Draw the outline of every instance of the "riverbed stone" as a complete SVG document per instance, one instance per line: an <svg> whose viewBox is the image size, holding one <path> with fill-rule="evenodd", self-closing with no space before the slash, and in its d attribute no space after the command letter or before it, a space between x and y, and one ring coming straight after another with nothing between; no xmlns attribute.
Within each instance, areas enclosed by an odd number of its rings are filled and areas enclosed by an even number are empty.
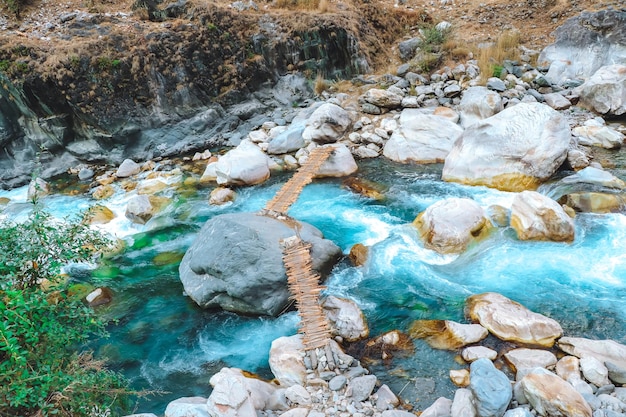
<svg viewBox="0 0 626 417"><path fill-rule="evenodd" d="M534 191L523 191L514 197L511 207L511 227L516 231L517 235L520 240L543 240L561 242L570 242L574 240L575 229L573 221L559 204L550 198Z"/></svg>
<svg viewBox="0 0 626 417"><path fill-rule="evenodd" d="M287 400L293 405L307 405L311 404L311 396L304 386L297 384L286 388L284 394Z"/></svg>
<svg viewBox="0 0 626 417"><path fill-rule="evenodd" d="M473 200L464 198L449 198L437 202L431 205L414 220L413 224L417 227L426 248L434 250L440 253L459 253L465 251L470 244L487 236L492 229L492 225L483 209Z"/></svg>
<svg viewBox="0 0 626 417"><path fill-rule="evenodd" d="M565 352L580 358L591 356L599 360L603 363L610 362L622 368L626 368L626 346L611 340L596 340L574 337L563 337L559 339L558 347Z"/></svg>
<svg viewBox="0 0 626 417"><path fill-rule="evenodd" d="M580 359L580 368L583 375L586 380L592 383L598 387L610 384L608 376L608 370L602 361L592 356L586 356Z"/></svg>
<svg viewBox="0 0 626 417"><path fill-rule="evenodd" d="M589 146L596 146L608 149L619 149L622 145L625 139L625 135L614 129L608 126L600 124L584 124L586 125L576 127L572 129L573 135L577 137L580 145Z"/></svg>
<svg viewBox="0 0 626 417"><path fill-rule="evenodd" d="M125 217L137 224L144 224L151 219L155 212L156 211L147 195L137 195L128 201L125 213Z"/></svg>
<svg viewBox="0 0 626 417"><path fill-rule="evenodd" d="M354 173L359 169L353 156L348 147L343 144L336 144L334 145L326 145L333 147L334 151L320 167L316 173L315 178L334 177L342 177L350 175Z"/></svg>
<svg viewBox="0 0 626 417"><path fill-rule="evenodd" d="M305 128L304 124L300 123L294 123L287 128L287 129L280 133L270 141L267 151L268 154L285 154L290 152L294 152L305 146L305 142L302 136Z"/></svg>
<svg viewBox="0 0 626 417"><path fill-rule="evenodd" d="M569 384L557 376L546 371L541 373L531 373L523 377L520 381L520 385L525 397L536 411L541 415L555 417L591 417L592 410L582 396Z"/></svg>
<svg viewBox="0 0 626 417"><path fill-rule="evenodd" d="M548 93L543 95L546 104L556 110L564 110L569 108L573 104L565 97L559 93Z"/></svg>
<svg viewBox="0 0 626 417"><path fill-rule="evenodd" d="M347 382L347 378L343 375L337 375L331 379L328 384L330 390L334 391L338 391L345 387L345 386Z"/></svg>
<svg viewBox="0 0 626 417"><path fill-rule="evenodd" d="M557 358L552 352L544 350L536 349L518 348L510 351L505 354L504 357L508 363L512 366L514 370L527 369L531 369L539 367L548 368L554 367L557 362Z"/></svg>
<svg viewBox="0 0 626 417"><path fill-rule="evenodd" d="M327 102L318 107L311 115L306 122L306 126L302 133L302 137L306 143L313 142L322 144L327 143L334 143L344 135L351 123L351 119L349 113L341 107L335 104Z"/></svg>
<svg viewBox="0 0 626 417"><path fill-rule="evenodd" d="M434 401L432 405L425 409L419 417L451 417L451 407L454 401L444 397L440 397Z"/></svg>
<svg viewBox="0 0 626 417"><path fill-rule="evenodd" d="M353 378L350 382L347 389L351 392L351 396L354 401L366 401L372 393L377 381L376 375L365 375L359 377Z"/></svg>
<svg viewBox="0 0 626 417"><path fill-rule="evenodd" d="M215 165L216 180L219 185L254 185L259 184L267 180L270 176L270 168L271 162L267 155L256 145L248 140L243 140L236 148L232 149L218 159Z"/></svg>
<svg viewBox="0 0 626 417"><path fill-rule="evenodd" d="M396 108L400 106L402 102L402 96L391 91L382 89L372 88L363 94L360 99L375 106L390 109Z"/></svg>
<svg viewBox="0 0 626 417"><path fill-rule="evenodd" d="M477 415L481 417L501 417L504 413L510 402L512 397L512 390L510 381L504 373L495 368L492 362L484 357L473 362L470 366L470 382L469 389L474 396Z"/></svg>
<svg viewBox="0 0 626 417"><path fill-rule="evenodd" d="M210 417L207 405L207 399L203 397L183 397L170 402L167 406L165 412L165 417Z"/></svg>
<svg viewBox="0 0 626 417"><path fill-rule="evenodd" d="M458 106L458 110L460 114L460 123L462 127L466 128L473 124L496 114L503 110L503 103L501 97L498 93L483 86L474 86L467 89L463 94L461 101Z"/></svg>
<svg viewBox="0 0 626 417"><path fill-rule="evenodd" d="M609 116L618 116L626 113L626 62L623 64L617 64L604 66L599 69L582 85L574 90L575 94L579 94L579 105L586 107L601 114Z"/></svg>
<svg viewBox="0 0 626 417"><path fill-rule="evenodd" d="M456 386L465 388L469 385L470 381L470 374L469 370L465 369L461 369L457 370L449 370L449 375L450 379Z"/></svg>
<svg viewBox="0 0 626 417"><path fill-rule="evenodd" d="M626 189L626 182L607 171L596 167L589 166L578 171L574 174L566 177L561 180L561 182L571 185L582 186L587 185L605 187L614 190L622 190Z"/></svg>
<svg viewBox="0 0 626 417"><path fill-rule="evenodd" d="M115 174L118 178L126 178L138 174L141 170L141 165L140 165L131 159L125 159L120 165L117 170Z"/></svg>
<svg viewBox="0 0 626 417"><path fill-rule="evenodd" d="M451 417L477 417L478 415L476 408L474 404L474 398L470 389L461 388L456 390L451 408Z"/></svg>
<svg viewBox="0 0 626 417"><path fill-rule="evenodd" d="M294 385L303 385L306 381L306 368L304 362L304 346L302 340L302 334L292 336L280 337L272 342L270 350L269 365L272 372L282 387L288 387Z"/></svg>
<svg viewBox="0 0 626 417"><path fill-rule="evenodd" d="M412 324L409 330L410 336L414 338L424 338L430 346L439 349L455 350L466 345L476 343L487 337L488 331L483 326L475 324L463 324L447 320L415 320Z"/></svg>
<svg viewBox="0 0 626 417"><path fill-rule="evenodd" d="M392 409L400 403L398 398L385 383L375 392L375 402L376 408L380 411L384 411L388 409Z"/></svg>
<svg viewBox="0 0 626 417"><path fill-rule="evenodd" d="M557 111L542 103L521 103L504 110L493 116L478 122L468 127L454 144L446 158L442 174L443 180L472 185L483 185L507 191L519 191L535 189L539 184L551 177L566 159L570 141L570 128L565 118Z"/></svg>
<svg viewBox="0 0 626 417"><path fill-rule="evenodd" d="M506 411L504 415L504 417L533 417L533 414L526 408L519 407L517 408L511 409Z"/></svg>
<svg viewBox="0 0 626 417"><path fill-rule="evenodd" d="M113 292L107 287L99 287L94 290L88 294L85 298L85 300L90 307L96 307L102 305L109 304L113 299Z"/></svg>
<svg viewBox="0 0 626 417"><path fill-rule="evenodd" d="M331 330L331 335L335 336L339 336L344 340L350 342L354 342L361 339L367 338L369 334L369 329L364 315L362 311L354 301L348 299L329 296L322 301L321 306L324 313L329 323Z"/></svg>
<svg viewBox="0 0 626 417"><path fill-rule="evenodd" d="M581 380L580 361L576 356L567 355L558 360L555 368L556 374L564 380L569 382L576 380Z"/></svg>
<svg viewBox="0 0 626 417"><path fill-rule="evenodd" d="M217 187L210 192L209 199L209 204L214 205L223 205L227 203L235 200L236 196L236 192L230 188L226 187Z"/></svg>
<svg viewBox="0 0 626 417"><path fill-rule="evenodd" d="M620 367L609 361L605 361L605 365L608 371L608 376L611 381L616 384L620 384L625 385L626 383L626 367ZM622 401L626 403L623 399Z"/></svg>
<svg viewBox="0 0 626 417"><path fill-rule="evenodd" d="M463 132L462 128L445 117L434 114L426 114L420 109L403 109L399 121L400 128L395 130L383 148L383 155L387 158L397 162L406 163L412 162L419 163L439 163L444 161L455 141Z"/></svg>
<svg viewBox="0 0 626 417"><path fill-rule="evenodd" d="M292 225L269 216L264 216L253 213L231 213L216 216L207 221L186 253L179 267L179 275L187 295L203 308L220 308L237 313L275 316L281 313L289 304L290 293L287 287L287 278L282 258L281 240L297 235ZM296 222L301 239L312 244L311 253L313 269L322 273L327 273L341 255L341 249L332 242L324 238L319 230L304 222Z"/></svg>
<svg viewBox="0 0 626 417"><path fill-rule="evenodd" d="M94 205L89 208L85 213L83 220L86 223L91 225L100 224L104 224L108 223L116 217L116 214L112 210L105 206L101 205Z"/></svg>
<svg viewBox="0 0 626 417"><path fill-rule="evenodd" d="M486 358L490 360L494 360L497 356L497 352L494 350L487 347L481 346L471 346L464 349L461 354L463 359L467 362L472 362L478 359L482 358Z"/></svg>
<svg viewBox="0 0 626 417"><path fill-rule="evenodd" d="M489 292L470 296L466 301L467 311L471 319L478 322L498 338L508 341L514 341L529 345L552 347L555 340L563 334L562 328L555 320L529 310L520 304L498 293Z"/></svg>

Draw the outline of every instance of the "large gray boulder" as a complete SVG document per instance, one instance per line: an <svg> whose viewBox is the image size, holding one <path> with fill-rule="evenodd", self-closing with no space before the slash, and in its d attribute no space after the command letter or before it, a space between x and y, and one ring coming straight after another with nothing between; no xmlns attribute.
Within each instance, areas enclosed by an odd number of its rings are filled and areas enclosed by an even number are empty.
<svg viewBox="0 0 626 417"><path fill-rule="evenodd" d="M551 177L566 159L571 135L570 129L566 119L558 112L550 107L539 103L522 103L508 108L493 116L478 122L467 128L455 143L445 160L442 176L443 180L473 185L483 185L507 191L521 191L535 188L542 182Z"/></svg>
<svg viewBox="0 0 626 417"><path fill-rule="evenodd" d="M611 64L626 64L626 13L622 11L609 9L596 12L583 12L579 16L568 19L564 24L555 31L556 41L541 52L538 61L541 66L550 66L546 77L550 82L559 84L572 79L586 79L603 66Z"/></svg>
<svg viewBox="0 0 626 417"><path fill-rule="evenodd" d="M456 140L463 132L462 128L446 118L433 114L425 114L419 109L403 109L400 118L400 128L395 131L385 145L383 152L384 156L394 161L404 163L412 162L421 163L434 163L443 162Z"/></svg>
<svg viewBox="0 0 626 417"><path fill-rule="evenodd" d="M502 417L504 414L512 398L512 389L511 384L507 376L501 371L497 369L489 359L482 358L477 360L470 365L470 382L469 389L474 396L476 409L478 416L483 417Z"/></svg>
<svg viewBox="0 0 626 417"><path fill-rule="evenodd" d="M342 137L352 122L349 113L341 107L332 103L325 103L314 111L306 122L306 126L302 134L303 139L307 142L314 142L322 144L327 143L333 143Z"/></svg>
<svg viewBox="0 0 626 417"><path fill-rule="evenodd" d="M314 269L323 273L328 271L341 255L341 249L331 241L324 239L322 233L314 227L305 223L294 221L290 224L273 218L252 213L231 213L217 216L209 220L200 231L194 242L185 254L179 268L180 277L186 293L202 308L219 308L240 313L277 316L289 305L289 292L287 286L287 279L282 259L281 240L295 235L294 225L297 225L300 236L303 240L312 244L311 254Z"/></svg>
<svg viewBox="0 0 626 417"><path fill-rule="evenodd" d="M578 104L604 115L613 116L619 116L626 113L626 61L622 64L608 65L600 68L583 84L573 91L581 98Z"/></svg>
<svg viewBox="0 0 626 417"><path fill-rule="evenodd" d="M221 185L255 185L263 182L270 177L270 168L272 161L259 147L248 140L243 140L237 147L232 149L218 159L215 165L215 171L217 183Z"/></svg>

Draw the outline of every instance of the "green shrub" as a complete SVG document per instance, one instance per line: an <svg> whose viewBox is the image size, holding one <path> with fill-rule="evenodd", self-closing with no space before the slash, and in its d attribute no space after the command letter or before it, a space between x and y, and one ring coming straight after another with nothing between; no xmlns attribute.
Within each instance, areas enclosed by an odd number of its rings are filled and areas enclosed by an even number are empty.
<svg viewBox="0 0 626 417"><path fill-rule="evenodd" d="M88 260L107 243L106 239L79 222L60 225L39 209L35 210L24 224L0 224L0 416L45 416L52 415L72 417L118 415L128 410L132 397L125 378L119 374L105 369L102 362L94 360L90 353L84 350L86 342L91 335L105 336L105 322L79 299L69 296L59 275L62 266L69 262ZM39 285L46 280L52 281L46 291Z"/></svg>
<svg viewBox="0 0 626 417"><path fill-rule="evenodd" d="M8 11L12 13L17 18L21 17L20 16L20 12L22 7L23 1L21 0L0 0L2 4L4 4Z"/></svg>

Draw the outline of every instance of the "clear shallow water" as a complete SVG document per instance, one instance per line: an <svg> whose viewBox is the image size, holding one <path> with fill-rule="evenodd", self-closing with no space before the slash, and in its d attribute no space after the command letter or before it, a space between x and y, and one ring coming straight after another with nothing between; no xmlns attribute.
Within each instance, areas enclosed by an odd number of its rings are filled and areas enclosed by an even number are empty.
<svg viewBox="0 0 626 417"><path fill-rule="evenodd" d="M397 165L380 161L361 163L360 177L386 185L386 201L368 200L344 188L339 180L321 180L307 186L290 211L291 216L313 224L348 253L352 244L363 243L371 246L371 258L366 266L357 269L342 261L327 281L328 293L354 299L364 309L373 335L392 329L406 330L415 319L451 319L463 322L464 300L468 295L487 291L497 291L559 321L568 335L612 339L626 343L626 216L618 214L576 216L576 240L571 244L517 241L511 229L498 229L491 237L459 256L443 256L423 248L409 222L430 204L447 197L469 197L485 207L496 204L508 207L514 195L480 187L468 187L439 181L441 166L418 167ZM162 413L167 403L176 397L196 395L209 396L209 378L223 366L239 367L270 378L267 361L271 341L282 335L295 334L298 317L292 312L276 319L240 317L231 313L200 310L185 296L178 278L178 263L204 221L220 213L260 210L288 177L276 176L269 183L240 190L236 203L221 207L207 205L208 188L181 195L168 192L174 202L161 214L144 226L132 225L122 217L128 195L105 204L118 214L117 219L103 228L129 243L126 252L107 261L90 275L74 278L95 285L106 285L115 291L115 302L97 311L118 321L110 326L111 337L94 345L97 352L112 357L114 367L124 372L138 388L160 389L172 393L141 402L139 411ZM449 369L461 367L454 360L454 352L434 351L418 340L414 356L371 364L378 377L423 410L439 395L451 395L454 389L447 376ZM60 217L78 213L93 203L84 197L55 196L44 199L47 208ZM29 213L24 189L0 193L12 199L1 216L21 219Z"/></svg>

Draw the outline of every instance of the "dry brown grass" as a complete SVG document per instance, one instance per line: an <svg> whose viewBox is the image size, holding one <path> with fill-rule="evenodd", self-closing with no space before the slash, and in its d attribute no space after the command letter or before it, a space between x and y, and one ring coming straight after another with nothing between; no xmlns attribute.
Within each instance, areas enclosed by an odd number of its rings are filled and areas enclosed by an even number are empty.
<svg viewBox="0 0 626 417"><path fill-rule="evenodd" d="M310 11L319 9L321 0L276 0L274 4L279 8L284 8L292 10L306 10Z"/></svg>
<svg viewBox="0 0 626 417"><path fill-rule="evenodd" d="M494 70L505 60L515 60L519 59L520 52L518 47L520 43L520 33L517 31L507 31L500 34L496 41L488 47L478 49L475 55L477 59L481 77L481 82L486 83L487 79L494 75Z"/></svg>
<svg viewBox="0 0 626 417"><path fill-rule="evenodd" d="M322 74L318 73L316 78L315 81L313 90L317 96L321 96L322 93L328 89L329 85L329 83L324 78Z"/></svg>

